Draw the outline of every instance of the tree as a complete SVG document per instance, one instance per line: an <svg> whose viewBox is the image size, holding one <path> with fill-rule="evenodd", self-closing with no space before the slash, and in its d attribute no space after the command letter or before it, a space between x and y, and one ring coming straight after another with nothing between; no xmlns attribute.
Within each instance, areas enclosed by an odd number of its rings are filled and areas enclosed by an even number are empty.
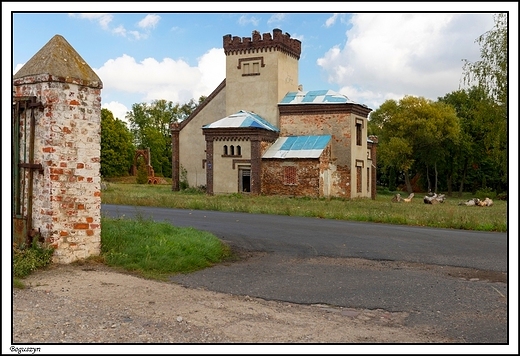
<svg viewBox="0 0 520 356"><path fill-rule="evenodd" d="M481 59L473 63L465 59L463 67L464 75L464 84L471 86L475 84L481 87L498 103L507 107L508 93L508 46L507 13L499 13L494 15L494 27L477 38L476 41L480 46L480 53Z"/></svg>
<svg viewBox="0 0 520 356"><path fill-rule="evenodd" d="M494 127L488 139L490 143L488 147L493 156L493 160L500 163L500 169L503 173L502 178L502 183L507 184L507 173L508 169L507 164L507 128L508 88L508 13L499 13L494 15L494 27L490 30L478 37L476 41L480 46L480 60L473 63L465 60L463 65L464 77L464 84L470 86L475 85L480 87L486 92L489 97L493 99L498 106L499 110L494 117Z"/></svg>
<svg viewBox="0 0 520 356"><path fill-rule="evenodd" d="M132 164L135 149L133 143L133 138L131 133L124 122L114 117L112 112L103 108L101 111L101 165L100 172L103 177L113 177L126 176Z"/></svg>
<svg viewBox="0 0 520 356"><path fill-rule="evenodd" d="M468 182L473 190L490 186L499 191L507 188L503 181L504 172L500 156L494 148L502 144L496 142L497 138L496 132L500 130L497 126L501 109L482 87L475 86L468 89L460 90L447 94L439 100L454 107L460 120L461 128L461 135L459 143L452 151L450 159L453 164L453 174L459 179L459 196L463 191L464 184Z"/></svg>
<svg viewBox="0 0 520 356"><path fill-rule="evenodd" d="M413 191L410 180L410 170L415 166L417 170L422 168L429 180L429 167L432 167L435 173L434 190L436 190L438 182L437 175L438 166L445 163L447 155L447 147L458 140L460 132L459 122L455 110L450 106L444 103L435 102L421 97L406 96L398 102L389 99L370 115L371 131L379 133L378 158L385 168L394 168L403 173L408 193Z"/></svg>

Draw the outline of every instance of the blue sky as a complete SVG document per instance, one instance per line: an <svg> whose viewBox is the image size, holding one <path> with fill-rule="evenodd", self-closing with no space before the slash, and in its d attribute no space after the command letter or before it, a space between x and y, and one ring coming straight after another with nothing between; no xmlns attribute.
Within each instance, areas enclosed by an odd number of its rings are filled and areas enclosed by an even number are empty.
<svg viewBox="0 0 520 356"><path fill-rule="evenodd" d="M299 64L299 82L305 90L330 89L346 95L352 100L376 109L387 99L399 99L406 95L423 96L433 100L459 88L462 76L462 59L479 60L479 47L474 40L493 26L493 9L504 8L487 4L474 3L475 10L485 13L453 13L462 10L467 10L467 4L445 8L449 12L437 13L366 13L381 7L383 11L385 4L347 3L320 3L319 9L316 5L298 6L294 3L276 3L280 12L230 12L262 7L273 8L273 3L256 3L254 7L249 3L164 3L127 3L124 9L120 3L69 3L70 10L63 12L63 3L46 3L44 10L57 12L33 13L17 13L28 8L27 3L12 3L12 69L14 73L56 34L62 35L86 61L103 81L102 106L112 111L121 120L133 104L164 99L183 104L192 98L210 94L225 77L225 56L223 52L222 39L224 35L250 37L254 29L264 33L278 28L302 42L302 52ZM428 5L421 5L414 11L424 11ZM393 3L392 10L399 10L399 3ZM402 9L413 10L413 3L407 5ZM114 13L121 10L134 11L131 13ZM341 12L342 8L361 11ZM42 4L35 3L36 9L42 8Z"/></svg>

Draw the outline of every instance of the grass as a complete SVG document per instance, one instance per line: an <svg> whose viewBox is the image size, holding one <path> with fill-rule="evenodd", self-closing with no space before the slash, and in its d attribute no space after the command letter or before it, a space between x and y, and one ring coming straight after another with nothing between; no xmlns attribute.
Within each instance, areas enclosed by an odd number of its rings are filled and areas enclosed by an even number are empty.
<svg viewBox="0 0 520 356"><path fill-rule="evenodd" d="M458 203L474 197L467 192L461 197L448 197L444 203L433 205L423 203L423 195L417 193L411 203L392 203L391 198L397 192L380 192L375 200L370 199L310 198L249 195L235 194L210 196L203 193L192 192L173 192L170 185L143 185L127 183L110 183L107 189L102 192L102 203L121 205L147 206L201 210L212 210L281 215L313 217L331 219L432 227L469 230L507 232L507 201L495 200L492 207L469 207Z"/></svg>
<svg viewBox="0 0 520 356"><path fill-rule="evenodd" d="M132 272L146 278L166 280L168 276L178 273L186 273L202 269L231 258L232 254L228 246L224 245L219 239L210 233L190 228L179 228L168 223L156 222L142 218L132 219L102 217L102 254L105 264L112 267L121 267L127 271Z"/></svg>

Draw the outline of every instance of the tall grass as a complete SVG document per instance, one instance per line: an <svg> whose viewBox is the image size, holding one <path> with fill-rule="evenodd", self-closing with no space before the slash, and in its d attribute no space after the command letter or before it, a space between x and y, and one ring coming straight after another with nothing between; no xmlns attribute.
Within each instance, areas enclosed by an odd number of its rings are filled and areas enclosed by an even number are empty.
<svg viewBox="0 0 520 356"><path fill-rule="evenodd" d="M378 195L376 199L306 198L236 194L210 196L203 193L191 192L173 192L170 185L149 185L110 183L108 188L101 193L102 203L109 204L162 207L201 210L211 210L297 216L315 217L319 218L395 224L471 230L507 232L507 201L495 200L492 207L480 207L460 205L458 203L473 197L466 193L462 198L450 197L443 203L432 205L423 203L423 195L417 194L411 203L391 203L393 192Z"/></svg>

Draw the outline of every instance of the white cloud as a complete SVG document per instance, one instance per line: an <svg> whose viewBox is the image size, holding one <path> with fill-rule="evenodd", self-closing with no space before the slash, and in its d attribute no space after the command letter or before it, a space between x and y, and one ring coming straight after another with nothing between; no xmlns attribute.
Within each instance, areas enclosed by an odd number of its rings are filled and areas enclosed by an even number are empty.
<svg viewBox="0 0 520 356"><path fill-rule="evenodd" d="M198 67L202 75L199 90L194 90L194 99L198 99L202 95L209 95L225 78L226 58L223 52L222 48L212 48L201 57L198 60Z"/></svg>
<svg viewBox="0 0 520 356"><path fill-rule="evenodd" d="M271 25L273 24L278 25L285 19L286 15L287 14L280 13L272 15L267 21L267 25Z"/></svg>
<svg viewBox="0 0 520 356"><path fill-rule="evenodd" d="M238 22L241 26L245 26L251 24L254 26L258 26L260 20L252 16L250 17L248 17L244 15L243 15L239 18Z"/></svg>
<svg viewBox="0 0 520 356"><path fill-rule="evenodd" d="M492 14L461 14L439 13L418 14L408 13L368 13L353 15L351 21L352 28L346 32L347 41L344 48L333 47L317 60L317 64L327 73L329 83L334 83L339 85L343 94L348 96L354 101L376 108L389 98L399 99L406 95L423 96L432 100L458 89L462 73L462 59L477 60L479 56L479 48L475 41L478 36L493 27Z"/></svg>
<svg viewBox="0 0 520 356"><path fill-rule="evenodd" d="M124 104L114 101L110 101L112 102L102 104L102 108L109 109L107 110L111 111L114 117L119 119L127 123L128 125L128 121L126 119L126 112L130 110L131 109L127 108Z"/></svg>
<svg viewBox="0 0 520 356"><path fill-rule="evenodd" d="M126 32L127 32L123 25L121 25L111 30L115 34L120 35L124 37L126 37Z"/></svg>
<svg viewBox="0 0 520 356"><path fill-rule="evenodd" d="M148 15L140 21L139 20L138 26L144 29L153 28L155 28L159 21L160 21L161 17L157 15L152 15L150 14Z"/></svg>
<svg viewBox="0 0 520 356"><path fill-rule="evenodd" d="M143 39L149 38L148 37L148 35L140 32L138 31L128 31L128 34L132 35L134 39L138 40Z"/></svg>
<svg viewBox="0 0 520 356"><path fill-rule="evenodd" d="M148 34L133 30L128 30L122 25L117 26L112 28L109 26L113 19L113 16L109 14L97 13L86 13L76 14L72 13L68 16L75 17L85 19L92 21L97 21L100 25L103 30L111 31L113 34L124 37L131 38L138 40L144 39L148 38ZM161 17L157 15L148 15L136 24L141 28L146 29L155 28Z"/></svg>
<svg viewBox="0 0 520 356"><path fill-rule="evenodd" d="M188 63L180 59L176 60L169 58L165 58L160 62L153 58L147 58L138 63L133 57L126 55L105 62L103 66L95 71L103 82L103 97L115 98L116 93L125 93L133 95L137 94L141 98L138 102L149 102L162 99L176 103L184 104L191 99L197 100L201 95L209 95L225 77L225 56L222 49L213 48L200 57L196 67L190 67ZM126 103L130 108L136 102ZM120 99L116 100L120 102L124 100Z"/></svg>
<svg viewBox="0 0 520 356"><path fill-rule="evenodd" d="M326 20L325 25L327 28L335 24L337 17L338 19L338 14L336 13L334 14Z"/></svg>
<svg viewBox="0 0 520 356"><path fill-rule="evenodd" d="M109 29L109 25L113 18L113 16L109 14L101 13L82 13L76 14L72 13L68 15L71 17L76 17L81 18L88 19L92 21L97 21L102 28L102 29L107 30Z"/></svg>

